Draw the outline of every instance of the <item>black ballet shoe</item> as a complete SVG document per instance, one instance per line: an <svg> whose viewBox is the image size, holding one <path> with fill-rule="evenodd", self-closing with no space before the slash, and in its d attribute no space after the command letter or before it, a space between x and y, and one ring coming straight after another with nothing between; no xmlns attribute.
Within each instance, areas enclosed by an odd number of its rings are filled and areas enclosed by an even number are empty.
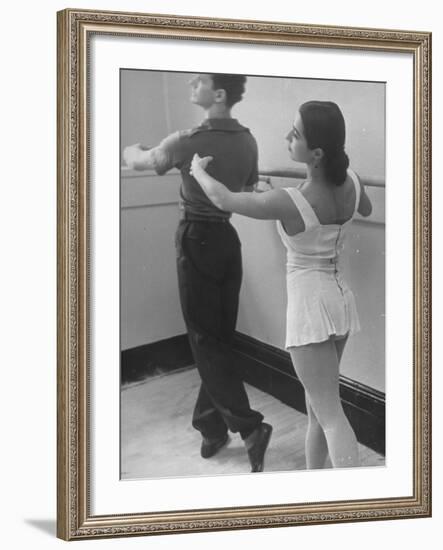
<svg viewBox="0 0 443 550"><path fill-rule="evenodd" d="M201 445L201 456L206 459L213 456L227 443L228 439L228 435L227 433L221 438L216 440L212 440L204 438Z"/></svg>
<svg viewBox="0 0 443 550"><path fill-rule="evenodd" d="M251 466L251 472L262 472L264 468L264 461L265 453L269 443L273 429L271 425L263 422L251 435L253 439L253 443L247 450L249 459Z"/></svg>

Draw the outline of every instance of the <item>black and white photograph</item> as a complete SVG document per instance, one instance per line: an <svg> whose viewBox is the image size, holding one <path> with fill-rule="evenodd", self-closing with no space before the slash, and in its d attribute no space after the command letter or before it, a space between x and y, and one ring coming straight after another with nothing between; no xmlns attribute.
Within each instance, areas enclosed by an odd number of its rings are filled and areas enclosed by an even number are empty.
<svg viewBox="0 0 443 550"><path fill-rule="evenodd" d="M335 25L203 17L68 9L58 12L57 87L57 307L57 535L64 540L284 527L430 517L431 511L431 339L430 335L431 35L429 31L354 27L337 20Z"/></svg>
<svg viewBox="0 0 443 550"><path fill-rule="evenodd" d="M81 550L244 550L439 549L443 523L443 368L443 257L443 166L438 156L443 147L443 35L440 2L399 3L376 0L363 4L347 0L290 3L286 1L100 0L33 2L5 2L2 34L2 109L3 161L2 258L3 368L1 482L2 547L8 550L59 550L78 540Z"/></svg>
<svg viewBox="0 0 443 550"><path fill-rule="evenodd" d="M341 468L377 468L385 466L385 372L385 260L386 82L378 81L338 80L257 75L144 70L120 68L120 479L127 480L248 474Z"/></svg>

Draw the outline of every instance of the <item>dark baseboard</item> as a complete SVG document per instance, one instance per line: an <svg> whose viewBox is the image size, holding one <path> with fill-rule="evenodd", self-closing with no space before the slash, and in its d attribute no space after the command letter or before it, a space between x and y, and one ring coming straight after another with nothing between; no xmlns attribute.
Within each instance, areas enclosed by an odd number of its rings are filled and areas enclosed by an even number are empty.
<svg viewBox="0 0 443 550"><path fill-rule="evenodd" d="M294 371L289 353L261 342L238 332L233 346L238 358L238 367L244 380L255 387L275 397L284 403L306 414L304 390ZM385 397L383 393L345 377L341 377L340 392L346 414L360 442L379 453L385 454ZM121 355L121 375L122 383L131 382L193 365L193 359L187 335L180 335L168 339L123 351Z"/></svg>
<svg viewBox="0 0 443 550"><path fill-rule="evenodd" d="M235 350L242 359L239 364L244 380L254 386L277 398L286 404L306 414L304 391L301 383L295 373L289 353L256 340L248 336L238 333L234 345ZM342 376L340 383L340 393L345 412L360 442L379 453L385 455L385 397L383 393L348 378Z"/></svg>
<svg viewBox="0 0 443 550"><path fill-rule="evenodd" d="M121 382L126 383L141 380L147 377L165 373L193 365L193 358L187 335L185 334L163 340L129 349L121 352Z"/></svg>

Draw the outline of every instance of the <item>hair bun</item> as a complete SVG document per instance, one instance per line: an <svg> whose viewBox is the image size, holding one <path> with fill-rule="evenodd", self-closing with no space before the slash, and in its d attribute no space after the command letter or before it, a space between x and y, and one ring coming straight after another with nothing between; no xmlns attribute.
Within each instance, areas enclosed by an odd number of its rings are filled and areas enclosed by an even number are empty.
<svg viewBox="0 0 443 550"><path fill-rule="evenodd" d="M321 148L324 152L323 163L325 171L325 175L328 180L337 185L343 184L347 176L347 169L349 165L349 160L347 155L344 150L345 138L346 133L345 128L345 122L341 111L337 104L329 101L317 101L316 100L306 102L298 109L303 122L305 136L309 149Z"/></svg>
<svg viewBox="0 0 443 550"><path fill-rule="evenodd" d="M340 151L330 151L326 152L325 159L325 175L330 181L336 185L341 185L345 182L347 175L347 170L349 166L349 159L346 153L342 147Z"/></svg>

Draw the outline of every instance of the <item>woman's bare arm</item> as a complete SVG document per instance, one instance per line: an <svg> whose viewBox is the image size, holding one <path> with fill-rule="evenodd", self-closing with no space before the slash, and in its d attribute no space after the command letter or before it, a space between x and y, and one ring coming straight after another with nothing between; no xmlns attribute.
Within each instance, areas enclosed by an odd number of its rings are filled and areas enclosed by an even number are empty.
<svg viewBox="0 0 443 550"><path fill-rule="evenodd" d="M252 193L244 192L236 193L232 192L221 183L209 175L205 170L212 158L208 157L201 159L198 155L194 155L191 167L191 173L203 189L208 197L219 209L239 214L256 219L266 219L281 220L294 219L294 217L299 216L298 210L289 198L287 193L280 189L271 190L264 193Z"/></svg>

